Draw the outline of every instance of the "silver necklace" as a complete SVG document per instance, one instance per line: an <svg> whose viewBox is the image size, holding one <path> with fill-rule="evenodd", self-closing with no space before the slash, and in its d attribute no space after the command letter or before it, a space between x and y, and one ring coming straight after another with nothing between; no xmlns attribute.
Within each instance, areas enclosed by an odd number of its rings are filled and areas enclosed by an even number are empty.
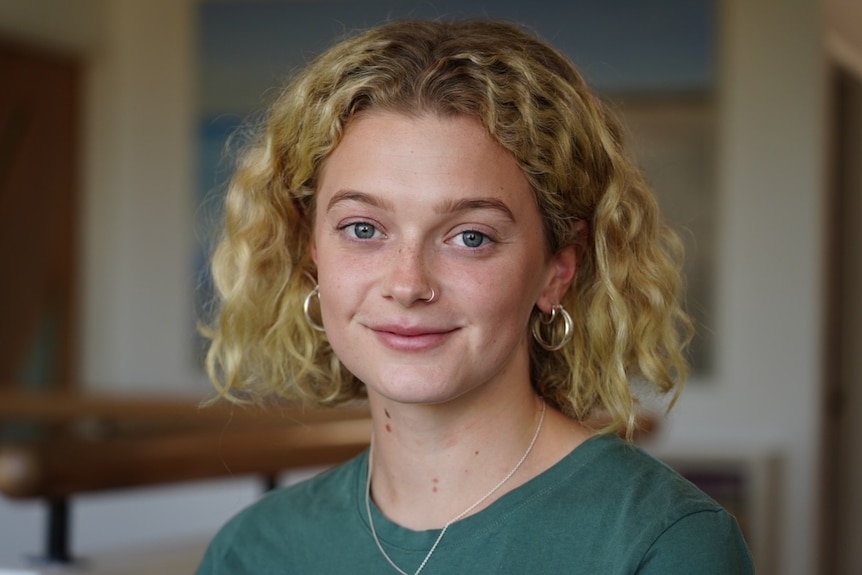
<svg viewBox="0 0 862 575"><path fill-rule="evenodd" d="M447 530L453 524L466 516L500 489L522 466L533 449L543 425L547 405L542 401L542 410L539 422L532 438L526 450L521 458L511 471L496 485L479 499L444 525L434 543L413 575L419 575L435 551ZM365 498L365 503L369 524L373 538L380 552L390 565L401 575L411 575L399 567L387 553L377 535L372 516L370 501L373 442L369 451Z"/></svg>

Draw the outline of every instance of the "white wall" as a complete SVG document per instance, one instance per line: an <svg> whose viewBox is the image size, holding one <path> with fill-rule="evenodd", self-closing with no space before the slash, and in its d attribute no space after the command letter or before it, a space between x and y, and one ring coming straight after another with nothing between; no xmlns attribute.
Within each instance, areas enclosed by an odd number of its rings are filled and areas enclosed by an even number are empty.
<svg viewBox="0 0 862 575"><path fill-rule="evenodd" d="M0 30L4 37L22 40L62 51L76 53L85 53L93 48L100 34L100 0L74 0L67 2L60 0L0 0Z"/></svg>
<svg viewBox="0 0 862 575"><path fill-rule="evenodd" d="M706 382L692 382L664 432L661 449L720 448L747 445L784 456L781 574L807 575L816 571L815 537L819 422L823 207L823 87L818 6L817 0L725 0L722 4L721 70L720 241L716 318L717 370ZM194 69L191 0L104 0L85 3L90 9L82 44L89 60L83 248L85 267L83 380L95 388L172 389L195 393L206 387L191 360L191 276L193 171L192 116ZM188 501L186 509L178 509L183 500L130 492L128 505L159 506L171 522L198 525L191 518L227 514L246 494L237 486L229 506L218 493ZM39 541L36 505L0 503L0 528L5 532L12 516L24 527L15 540ZM89 525L79 536L97 549L100 541L116 541L115 525ZM0 561L21 551L0 539ZM39 6L65 6L69 0L39 0ZM159 535L161 522L153 517L151 531ZM0 2L0 22L10 4Z"/></svg>
<svg viewBox="0 0 862 575"><path fill-rule="evenodd" d="M103 33L91 60L88 80L87 139L88 159L84 203L84 292L83 381L94 388L129 388L153 391L189 391L204 379L195 365L192 338L194 323L192 257L194 242L193 214L195 159L193 142L194 60L193 2L186 0L113 0L102 2Z"/></svg>
<svg viewBox="0 0 862 575"><path fill-rule="evenodd" d="M862 4L856 0L822 0L825 29L825 42L827 51L830 57L853 71L858 76L862 76Z"/></svg>

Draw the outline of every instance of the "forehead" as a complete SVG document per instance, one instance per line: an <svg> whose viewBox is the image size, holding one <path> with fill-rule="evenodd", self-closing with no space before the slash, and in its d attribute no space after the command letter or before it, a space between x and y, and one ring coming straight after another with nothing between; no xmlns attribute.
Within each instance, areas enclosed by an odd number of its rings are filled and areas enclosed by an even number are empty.
<svg viewBox="0 0 862 575"><path fill-rule="evenodd" d="M386 112L375 112L354 118L348 125L341 140L323 164L318 190L323 195L334 192L332 188L361 187L364 192L382 192L405 188L420 192L509 195L533 200L533 193L520 166L512 154L496 141L478 120L465 116L442 117L434 114L415 116Z"/></svg>

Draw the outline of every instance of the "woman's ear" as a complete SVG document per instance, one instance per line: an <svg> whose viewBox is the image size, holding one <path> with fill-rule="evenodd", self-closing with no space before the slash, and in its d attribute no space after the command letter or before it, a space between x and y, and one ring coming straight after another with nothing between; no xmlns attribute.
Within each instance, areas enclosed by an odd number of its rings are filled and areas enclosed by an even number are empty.
<svg viewBox="0 0 862 575"><path fill-rule="evenodd" d="M317 258L317 254L316 243L315 238L313 233L312 233L309 240L309 248L310 254L312 261L316 264L318 263Z"/></svg>
<svg viewBox="0 0 862 575"><path fill-rule="evenodd" d="M546 284L536 304L544 313L549 313L554 305L559 304L570 287L575 275L577 267L577 248L573 244L562 248L552 256L549 264L550 268Z"/></svg>
<svg viewBox="0 0 862 575"><path fill-rule="evenodd" d="M580 220L575 223L575 243L562 248L552 255L550 263L550 274L545 287L536 305L544 312L550 313L552 307L560 303L570 288L575 278L579 258L586 250L588 242L587 238L588 232L586 222Z"/></svg>

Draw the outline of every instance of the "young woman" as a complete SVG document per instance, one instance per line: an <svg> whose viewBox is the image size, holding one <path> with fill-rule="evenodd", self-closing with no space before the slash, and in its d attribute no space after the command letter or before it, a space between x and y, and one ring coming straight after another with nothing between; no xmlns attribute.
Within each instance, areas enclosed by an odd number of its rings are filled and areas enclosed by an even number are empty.
<svg viewBox="0 0 862 575"><path fill-rule="evenodd" d="M241 402L272 396L329 406L367 397L375 427L368 452L305 483L272 493L231 520L211 543L199 574L401 573L744 574L754 570L734 518L675 473L610 432L633 432L636 400L631 384L676 396L687 370L683 354L691 323L678 305L680 249L678 239L662 222L654 198L623 149L621 130L569 61L551 47L513 25L490 21L390 23L345 40L319 57L290 83L269 113L263 133L242 158L227 196L225 231L212 263L221 301L208 359L210 374L222 396ZM610 423L599 430L585 424L597 416Z"/></svg>

